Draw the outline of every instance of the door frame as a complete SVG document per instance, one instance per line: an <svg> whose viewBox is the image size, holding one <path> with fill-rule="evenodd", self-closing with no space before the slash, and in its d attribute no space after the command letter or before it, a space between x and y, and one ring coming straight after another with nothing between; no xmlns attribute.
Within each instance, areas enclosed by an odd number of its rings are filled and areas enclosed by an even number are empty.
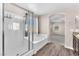
<svg viewBox="0 0 79 59"><path fill-rule="evenodd" d="M49 17L49 39L52 39L50 38L51 32L51 27L50 29L51 25L51 21L50 17L52 16L61 14L64 15L64 29L65 27L65 22L66 18L65 13L54 13L56 14L51 14ZM65 39L66 41L65 36L65 28L64 31L64 44L61 45L65 46ZM57 43L58 43L58 42L57 41Z"/></svg>

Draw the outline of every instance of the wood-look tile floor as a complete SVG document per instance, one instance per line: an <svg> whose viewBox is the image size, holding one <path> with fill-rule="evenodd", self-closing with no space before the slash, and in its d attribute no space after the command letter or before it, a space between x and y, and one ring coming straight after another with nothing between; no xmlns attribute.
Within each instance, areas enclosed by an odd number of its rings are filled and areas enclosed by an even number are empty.
<svg viewBox="0 0 79 59"><path fill-rule="evenodd" d="M68 49L63 46L62 46L58 44L53 43L49 43L47 44L35 54L32 56L73 56L77 55L73 53L73 50Z"/></svg>

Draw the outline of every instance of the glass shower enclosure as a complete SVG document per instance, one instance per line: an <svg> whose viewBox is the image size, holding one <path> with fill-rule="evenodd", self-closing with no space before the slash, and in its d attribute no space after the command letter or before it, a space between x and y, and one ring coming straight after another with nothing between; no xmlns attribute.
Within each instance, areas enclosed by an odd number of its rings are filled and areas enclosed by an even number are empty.
<svg viewBox="0 0 79 59"><path fill-rule="evenodd" d="M33 29L32 31L33 27L33 13L30 12L25 10L20 7L16 6L18 5L12 4L7 3L5 4L4 5L4 44L3 48L4 46L3 54L6 56L18 56L23 55L31 50L32 50L33 46L32 44L33 38ZM16 8L16 12L15 10Z"/></svg>

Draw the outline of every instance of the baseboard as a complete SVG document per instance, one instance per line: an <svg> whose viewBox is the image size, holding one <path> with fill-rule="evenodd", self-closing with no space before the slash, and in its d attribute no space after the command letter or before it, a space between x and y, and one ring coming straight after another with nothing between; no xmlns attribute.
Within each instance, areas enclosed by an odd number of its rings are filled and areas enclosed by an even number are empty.
<svg viewBox="0 0 79 59"><path fill-rule="evenodd" d="M73 48L72 47L64 46L66 48L73 50Z"/></svg>

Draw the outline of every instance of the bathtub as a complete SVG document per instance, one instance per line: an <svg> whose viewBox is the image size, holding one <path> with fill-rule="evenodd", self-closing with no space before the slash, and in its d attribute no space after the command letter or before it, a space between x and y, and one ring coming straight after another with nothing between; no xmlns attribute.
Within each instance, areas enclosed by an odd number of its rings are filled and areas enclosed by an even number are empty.
<svg viewBox="0 0 79 59"><path fill-rule="evenodd" d="M34 34L33 47L33 49L23 55L24 56L32 56L32 55L37 53L37 51L39 51L42 47L48 43L48 35L44 34L40 34L38 35ZM25 38L26 40L26 37Z"/></svg>
<svg viewBox="0 0 79 59"><path fill-rule="evenodd" d="M42 47L48 43L48 36L45 34L41 34L37 35L34 35L33 45L34 53L35 55L36 53L36 52L40 50Z"/></svg>

